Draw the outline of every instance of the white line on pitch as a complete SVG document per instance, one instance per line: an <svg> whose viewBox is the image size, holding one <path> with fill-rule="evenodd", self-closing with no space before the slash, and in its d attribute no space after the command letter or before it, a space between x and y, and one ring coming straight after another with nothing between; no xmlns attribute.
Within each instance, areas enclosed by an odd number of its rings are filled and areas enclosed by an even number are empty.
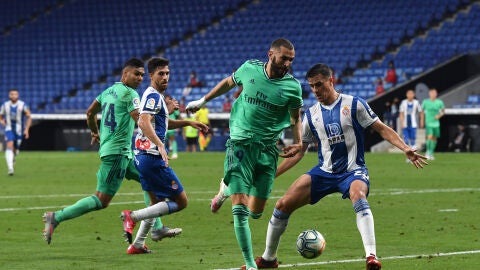
<svg viewBox="0 0 480 270"><path fill-rule="evenodd" d="M425 258L440 257L471 254L476 254L480 253L480 250L471 250L469 251L464 251L444 253L438 253L427 255L424 254L412 255L397 256L381 257L380 260L407 259L417 258L415 259L421 258ZM283 268L301 266L305 266L322 265L331 264L346 263L366 261L363 257L360 259L351 259L343 260L329 261L319 262L303 263L287 264L283 264L279 265L279 268ZM240 268L236 267L237 268L233 268L215 269L216 270L237 270Z"/></svg>
<svg viewBox="0 0 480 270"><path fill-rule="evenodd" d="M465 192L480 191L480 188L454 188L450 189L425 189L421 190L407 189L389 189L389 191L374 191L370 193L370 196L379 195L397 195L414 194L437 193ZM91 193L89 194L50 194L28 195L6 195L0 196L0 199L8 199L31 198L45 198L68 197L83 197L92 195ZM209 194L214 195L218 191L193 191L189 192L187 191L188 194ZM116 197L123 196L133 196L142 195L142 192L134 192L130 193L118 193L115 195ZM278 193L283 194L286 190L276 190L271 193L276 194ZM197 200L202 200L201 198Z"/></svg>

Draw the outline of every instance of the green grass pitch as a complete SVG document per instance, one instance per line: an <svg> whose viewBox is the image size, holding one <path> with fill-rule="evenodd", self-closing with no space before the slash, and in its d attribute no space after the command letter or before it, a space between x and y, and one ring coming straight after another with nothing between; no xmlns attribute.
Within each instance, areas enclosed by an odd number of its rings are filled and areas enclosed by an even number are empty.
<svg viewBox="0 0 480 270"><path fill-rule="evenodd" d="M211 214L209 207L210 200L216 192L223 170L223 153L179 153L179 159L169 162L183 183L189 198L189 205L185 210L163 218L164 224L183 228L183 234L176 238L155 242L148 239L147 244L155 253L144 255L127 255L119 214L122 209L137 209L143 206L140 184L126 180L109 207L63 223L56 229L50 246L42 238L43 223L41 217L44 211L53 211L71 204L95 191L99 158L95 152L23 152L17 157L16 174L12 177L7 176L4 158L0 159L0 246L0 269L136 269L227 269L242 266L243 260L235 239L229 199L218 214ZM385 269L480 269L480 171L478 154L439 154L425 169L419 170L406 163L403 154L366 154L371 183L370 203L374 215L377 241L377 251ZM282 267L289 269L365 269L363 247L355 222L355 217L350 201L341 199L340 194L333 194L314 206L307 206L294 213L282 238L278 256ZM285 191L293 180L316 164L316 153L308 153L298 165L276 180L274 190L261 220L250 220L255 256L263 253L267 225L276 201ZM295 250L295 239L301 231L310 228L317 229L325 236L327 243L325 253L313 260L303 259Z"/></svg>

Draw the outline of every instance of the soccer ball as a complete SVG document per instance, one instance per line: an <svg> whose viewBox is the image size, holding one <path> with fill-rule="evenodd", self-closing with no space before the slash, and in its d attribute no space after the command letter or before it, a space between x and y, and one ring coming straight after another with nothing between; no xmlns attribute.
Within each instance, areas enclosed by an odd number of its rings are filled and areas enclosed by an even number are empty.
<svg viewBox="0 0 480 270"><path fill-rule="evenodd" d="M315 230L311 229L310 230L306 230L300 233L297 239L296 246L298 251L304 258L311 259L315 258L322 254L326 246L326 242L324 238L321 233Z"/></svg>

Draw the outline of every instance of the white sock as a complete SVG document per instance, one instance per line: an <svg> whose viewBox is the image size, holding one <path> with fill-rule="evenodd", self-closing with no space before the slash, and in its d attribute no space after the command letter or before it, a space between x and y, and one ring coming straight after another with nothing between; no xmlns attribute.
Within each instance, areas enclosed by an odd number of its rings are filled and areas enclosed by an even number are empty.
<svg viewBox="0 0 480 270"><path fill-rule="evenodd" d="M267 261L274 261L277 257L277 252L281 236L287 228L289 215L280 211L275 208L273 213L268 225L266 240L266 244L265 251L261 257Z"/></svg>
<svg viewBox="0 0 480 270"><path fill-rule="evenodd" d="M151 218L155 218L161 216L166 215L170 213L170 210L167 202L163 201L158 203L157 203L148 207L138 210L133 211L131 214L131 218L135 221L143 220Z"/></svg>
<svg viewBox="0 0 480 270"><path fill-rule="evenodd" d="M366 255L366 257L372 254L376 254L376 245L374 227L374 220L373 215L369 207L367 200L363 199L357 201L354 205L356 212L356 219L357 227L360 233L364 247ZM363 208L363 209L356 208L358 207Z"/></svg>
<svg viewBox="0 0 480 270"><path fill-rule="evenodd" d="M5 155L8 169L11 170L13 170L13 164L14 158L14 154L12 149L8 149L8 147L5 152Z"/></svg>
<svg viewBox="0 0 480 270"><path fill-rule="evenodd" d="M152 219L148 219L142 220L138 230L134 241L133 244L135 248L140 249L144 247L146 238L147 238L149 232L153 226L154 222L155 222L155 218L150 218Z"/></svg>

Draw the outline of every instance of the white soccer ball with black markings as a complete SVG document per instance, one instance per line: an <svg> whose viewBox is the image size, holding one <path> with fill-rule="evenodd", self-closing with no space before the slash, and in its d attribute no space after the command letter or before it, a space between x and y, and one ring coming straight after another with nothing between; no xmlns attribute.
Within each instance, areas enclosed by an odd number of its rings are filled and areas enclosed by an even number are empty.
<svg viewBox="0 0 480 270"><path fill-rule="evenodd" d="M310 229L311 230L306 230L300 233L297 239L296 246L298 251L304 258L311 259L315 258L322 254L326 246L326 242L322 234L316 230Z"/></svg>

